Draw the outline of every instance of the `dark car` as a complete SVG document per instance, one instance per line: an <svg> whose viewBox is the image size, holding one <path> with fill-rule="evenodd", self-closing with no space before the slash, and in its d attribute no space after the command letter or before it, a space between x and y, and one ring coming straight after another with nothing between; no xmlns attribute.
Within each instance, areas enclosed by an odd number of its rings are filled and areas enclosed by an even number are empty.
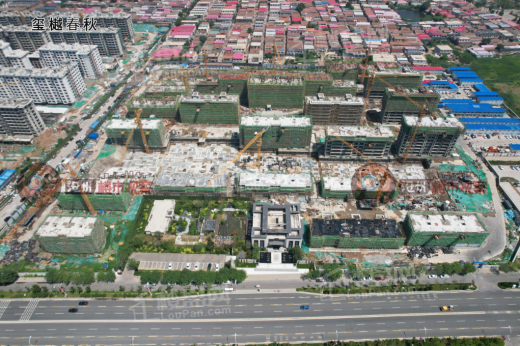
<svg viewBox="0 0 520 346"><path fill-rule="evenodd" d="M86 301L80 301L79 304L81 306L88 305L88 302Z"/></svg>
<svg viewBox="0 0 520 346"><path fill-rule="evenodd" d="M74 313L78 312L78 309L76 308L72 308L67 311L70 313Z"/></svg>
<svg viewBox="0 0 520 346"><path fill-rule="evenodd" d="M299 308L303 310L305 309L309 309L309 305L303 305Z"/></svg>
<svg viewBox="0 0 520 346"><path fill-rule="evenodd" d="M5 218L4 217L4 222L6 222L12 217L9 216Z"/></svg>
<svg viewBox="0 0 520 346"><path fill-rule="evenodd" d="M361 279L357 277L355 277L351 280L356 281L361 281Z"/></svg>
<svg viewBox="0 0 520 346"><path fill-rule="evenodd" d="M413 276L408 276L407 278L408 280L412 280L417 279L417 276L411 275Z"/></svg>

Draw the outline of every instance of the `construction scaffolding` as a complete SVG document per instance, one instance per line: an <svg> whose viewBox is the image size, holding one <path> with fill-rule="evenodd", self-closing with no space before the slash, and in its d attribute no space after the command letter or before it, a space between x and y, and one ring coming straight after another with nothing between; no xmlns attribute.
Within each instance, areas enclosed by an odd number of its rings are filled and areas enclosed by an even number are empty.
<svg viewBox="0 0 520 346"><path fill-rule="evenodd" d="M197 92L193 92L192 95L179 96L179 113L181 122L186 123L228 124L238 124L239 120L239 103L237 95L227 95L224 91L218 95L202 95Z"/></svg>
<svg viewBox="0 0 520 346"><path fill-rule="evenodd" d="M292 117L252 116L243 116L240 120L239 132L240 146L242 148L247 144L261 131L269 125L269 128L262 137L261 142L261 150L275 150L281 148L310 148L312 133L312 119L306 116L302 117ZM252 150L258 149L258 142L257 141L248 148Z"/></svg>
<svg viewBox="0 0 520 346"><path fill-rule="evenodd" d="M369 97L372 99L378 99L383 98L385 91L389 86L380 79L382 79L389 84L396 86L400 86L404 89L419 89L422 85L422 74L409 72L408 73L386 72L374 72L375 75L371 76L366 76L363 82L366 94L368 88L369 80L373 79L372 85L370 89L370 93Z"/></svg>
<svg viewBox="0 0 520 346"><path fill-rule="evenodd" d="M136 130L138 125L132 119L112 119L105 129L107 136L107 143L121 145L126 145L128 137L132 129ZM164 148L167 144L168 140L163 121L159 119L142 119L143 131L145 135L147 144L150 149L157 148ZM139 146L144 148L142 136L133 134L128 145L131 147Z"/></svg>
<svg viewBox="0 0 520 346"><path fill-rule="evenodd" d="M213 94L217 95L223 92L225 92L230 95L238 95L241 105L247 105L247 73L222 73L217 79L211 78L207 79L197 80L195 90L202 94Z"/></svg>
<svg viewBox="0 0 520 346"><path fill-rule="evenodd" d="M404 234L396 220L380 218L372 219L334 219L330 220L324 219L312 219L310 237L310 247L316 248L321 247L354 248L368 248L372 249L391 248L395 249L400 248L404 245L405 239Z"/></svg>
<svg viewBox="0 0 520 346"><path fill-rule="evenodd" d="M465 126L455 117L440 118L434 119L431 117L423 117L417 130L408 154L411 157L418 157L422 158L429 157L446 157L450 155L459 136L465 132ZM396 154L400 157L404 156L411 141L418 120L418 116L403 116L401 128L395 146Z"/></svg>
<svg viewBox="0 0 520 346"><path fill-rule="evenodd" d="M127 102L128 117L134 117L137 109L142 109L141 117L144 118L151 117L149 116L154 115L158 118L176 118L177 112L177 97L171 96L173 97L165 97L161 99L153 98L141 98L143 97L132 98Z"/></svg>
<svg viewBox="0 0 520 346"><path fill-rule="evenodd" d="M131 203L131 195L125 191L119 194L89 194L88 197L91 203L96 211L126 211L129 207ZM63 193L58 195L58 204L62 209L71 211L75 210L88 211L88 207L80 194L65 194Z"/></svg>
<svg viewBox="0 0 520 346"><path fill-rule="evenodd" d="M304 81L299 75L287 73L278 73L274 74L255 74L250 76L247 85L248 91L249 107L253 108L257 107L265 109L267 107L281 109L302 109L303 107L305 92L305 85Z"/></svg>
<svg viewBox="0 0 520 346"><path fill-rule="evenodd" d="M394 89L388 88L385 90L382 102L382 109L380 115L380 122L384 124L391 123L400 125L403 115L419 115L421 108L418 107L408 99L406 97L413 99L418 104L423 105L425 101L427 102L429 111L434 113L437 109L440 101L440 96L433 90L422 87L418 89L405 89L397 87L398 92Z"/></svg>
<svg viewBox="0 0 520 346"><path fill-rule="evenodd" d="M209 186L208 183L214 176L214 174L207 174L187 173L162 173L158 175L153 188L154 195L187 196L228 196L228 176L223 174L217 177Z"/></svg>
<svg viewBox="0 0 520 346"><path fill-rule="evenodd" d="M94 217L66 217L49 215L39 227L34 236L38 241L45 251L52 253L89 254L100 253L104 245L107 233L102 220Z"/></svg>
<svg viewBox="0 0 520 346"><path fill-rule="evenodd" d="M174 98L174 96L183 95L185 94L185 87L182 81L173 81L173 83L163 83L163 85L154 85L146 88L144 95L141 99L157 99L170 98L168 97Z"/></svg>
<svg viewBox="0 0 520 346"><path fill-rule="evenodd" d="M403 226L407 239L407 246L467 246L478 247L486 240L490 233L482 222L477 214L446 212L442 213L430 212L409 212L406 217Z"/></svg>
<svg viewBox="0 0 520 346"><path fill-rule="evenodd" d="M357 81L359 73L362 71L362 66L355 64L344 64L330 63L326 65L326 69L327 73L331 75L334 80L350 80Z"/></svg>
<svg viewBox="0 0 520 346"><path fill-rule="evenodd" d="M328 126L326 134L326 139L324 155L325 158L346 159L350 160L355 159L365 159L359 155L360 151L364 156L375 159L378 158L380 159L387 158L390 154L391 147L396 138L396 135L391 127L385 127L379 126L375 127L363 126ZM338 137L351 144L356 150L351 147L344 144Z"/></svg>

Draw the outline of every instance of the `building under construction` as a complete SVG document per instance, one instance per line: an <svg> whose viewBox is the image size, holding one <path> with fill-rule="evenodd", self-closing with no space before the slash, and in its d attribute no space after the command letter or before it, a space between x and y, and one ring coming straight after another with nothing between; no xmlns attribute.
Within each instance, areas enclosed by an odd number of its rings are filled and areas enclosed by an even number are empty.
<svg viewBox="0 0 520 346"><path fill-rule="evenodd" d="M465 126L455 117L440 118L434 119L429 116L424 116L421 120L412 144L408 153L409 157L423 158L432 157L445 157L449 156L459 136L465 132ZM402 157L405 155L409 146L419 118L416 116L403 116L401 128L395 146L395 151L398 157Z"/></svg>
<svg viewBox="0 0 520 346"><path fill-rule="evenodd" d="M326 65L326 71L336 80L351 80L356 81L360 72L362 71L362 66L355 64L337 64L331 63Z"/></svg>
<svg viewBox="0 0 520 346"><path fill-rule="evenodd" d="M305 85L305 96L313 96L318 93L322 93L328 96L344 96L345 94L349 94L356 95L358 91L358 86L355 81L351 80L334 80L330 75L321 73L316 73L312 74L308 74L304 75Z"/></svg>
<svg viewBox="0 0 520 346"><path fill-rule="evenodd" d="M184 173L160 173L156 179L154 184L153 191L154 195L187 196L229 196L228 192L229 178L227 174L222 174L209 184L215 175L213 174L207 174L186 172Z"/></svg>
<svg viewBox="0 0 520 346"><path fill-rule="evenodd" d="M147 118L153 115L158 118L176 118L177 108L177 97L173 96L165 96L161 98L147 98L139 97L131 98L128 102L126 106L128 111L128 117L135 117L135 113L137 109L141 109L141 118Z"/></svg>
<svg viewBox="0 0 520 346"><path fill-rule="evenodd" d="M239 100L237 95L229 95L222 91L219 95L202 95L197 92L194 92L190 95L186 95L180 96L179 104L178 108L181 122L186 123L229 124L239 124Z"/></svg>
<svg viewBox="0 0 520 346"><path fill-rule="evenodd" d="M212 78L208 79L198 79L195 90L202 94L211 94L218 95L223 92L225 92L229 95L238 95L241 105L247 105L247 101L248 97L247 92L247 83L248 77L247 73L222 73L217 80Z"/></svg>
<svg viewBox="0 0 520 346"><path fill-rule="evenodd" d="M400 125L403 115L419 115L422 106L425 106L431 113L437 110L440 100L440 96L434 90L421 87L418 89L404 89L400 86L396 86L396 89L388 88L385 90L382 102L382 109L380 115L380 119L381 123L386 124L391 123ZM405 97L410 98L418 104L415 104Z"/></svg>
<svg viewBox="0 0 520 346"><path fill-rule="evenodd" d="M383 98L386 89L391 85L396 87L400 86L405 89L419 89L422 85L422 74L413 72L402 73L382 71L378 71L364 78L365 97L368 90L369 82L372 78L373 80L370 90L370 99L379 99Z"/></svg>
<svg viewBox="0 0 520 346"><path fill-rule="evenodd" d="M169 97L175 99L174 97L180 95L185 95L185 87L182 81L168 81L168 83L164 83L161 85L153 85L146 88L144 92L144 98L160 99Z"/></svg>
<svg viewBox="0 0 520 346"><path fill-rule="evenodd" d="M351 219L312 219L312 223L310 235L310 247L315 248L327 247L348 248L368 248L372 249L389 248L396 249L402 247L406 239L402 230L396 220L382 218L370 219L353 218Z"/></svg>
<svg viewBox="0 0 520 346"><path fill-rule="evenodd" d="M286 74L279 73L275 74L253 74L249 77L247 86L248 88L248 101L250 108L260 107L264 109L268 108L287 109L302 109L303 107L305 92L305 86L304 79L296 74Z"/></svg>
<svg viewBox="0 0 520 346"><path fill-rule="evenodd" d="M312 117L313 125L360 125L363 111L364 101L361 97L354 97L350 94L346 94L341 97L337 96L326 96L322 93L319 93L315 96L307 96L305 100L304 115Z"/></svg>
<svg viewBox="0 0 520 346"><path fill-rule="evenodd" d="M105 129L107 136L107 143L119 145L126 145L129 135L133 134L128 144L130 148L144 148L142 133L133 119L112 119ZM164 150L169 142L162 119L142 119L141 121L144 133L149 150Z"/></svg>
<svg viewBox="0 0 520 346"><path fill-rule="evenodd" d="M407 239L407 246L461 246L480 247L490 234L482 222L477 214L463 213L436 213L428 212L424 213L416 212L409 212L406 217L403 226Z"/></svg>
<svg viewBox="0 0 520 346"><path fill-rule="evenodd" d="M391 147L396 138L394 131L389 127L377 126L379 127L359 126L328 126L326 136L325 150L323 156L324 159L341 159L339 160L365 159L351 147L342 142L339 137L351 145L365 156L374 159L381 159L388 158Z"/></svg>
<svg viewBox="0 0 520 346"><path fill-rule="evenodd" d="M48 216L35 233L35 237L46 252L53 253L82 254L93 254L102 252L107 233L102 220L94 217L72 217Z"/></svg>
<svg viewBox="0 0 520 346"><path fill-rule="evenodd" d="M86 194L95 211L126 211L129 207L131 203L131 196L129 192L124 192L127 187L124 181L94 180L88 180L82 181ZM72 211L89 211L88 207L80 193L71 189L67 184L61 184L57 200L59 207L65 210Z"/></svg>
<svg viewBox="0 0 520 346"><path fill-rule="evenodd" d="M261 150L267 150L274 151L281 148L303 148L310 149L312 133L312 119L309 117L287 117L281 116L277 117L265 116L242 116L240 122L239 130L240 146L241 148L248 144L258 133L268 126L269 128L262 136L260 140L261 146ZM258 149L258 141L248 147L252 150Z"/></svg>
<svg viewBox="0 0 520 346"><path fill-rule="evenodd" d="M310 195L313 191L313 178L311 173L294 174L254 173L245 172L238 175L237 184L237 192L240 197L264 197L268 198L273 195L279 196L282 195Z"/></svg>

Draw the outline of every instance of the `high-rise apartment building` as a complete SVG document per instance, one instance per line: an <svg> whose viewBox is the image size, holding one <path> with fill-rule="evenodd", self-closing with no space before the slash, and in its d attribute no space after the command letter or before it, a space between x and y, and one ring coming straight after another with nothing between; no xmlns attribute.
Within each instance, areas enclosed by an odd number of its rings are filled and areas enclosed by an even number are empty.
<svg viewBox="0 0 520 346"><path fill-rule="evenodd" d="M102 62L102 59L96 45L83 45L75 43L71 45L67 44L59 44L49 43L42 47L38 51L42 67L55 67L60 66L63 61L69 60L75 62L77 62L82 76L86 79L96 79L101 77L106 70Z"/></svg>
<svg viewBox="0 0 520 346"><path fill-rule="evenodd" d="M40 69L33 68L31 69L10 67L6 68L0 68L0 98L18 98L23 99L28 98L33 99L36 104L42 103L55 104L71 104L81 99L83 94L86 90L86 86L81 75L77 62L63 61L59 67L48 67Z"/></svg>
<svg viewBox="0 0 520 346"><path fill-rule="evenodd" d="M0 141L16 141L29 142L35 137L39 136L46 128L44 123L40 115L36 109L32 100L30 99L20 99L11 98L7 99L0 99Z"/></svg>
<svg viewBox="0 0 520 346"><path fill-rule="evenodd" d="M77 43L85 45L96 45L101 56L121 57L124 53L124 46L122 37L119 28L99 28L95 31L71 31L73 30L53 31L49 32L51 41L56 44L63 44L61 43L72 44Z"/></svg>
<svg viewBox="0 0 520 346"><path fill-rule="evenodd" d="M38 31L34 30L29 26L16 26L10 25L2 27L2 32L5 40L11 44L11 49L19 49L31 52L35 51L39 48L47 43L52 42L49 36L49 32L45 31Z"/></svg>

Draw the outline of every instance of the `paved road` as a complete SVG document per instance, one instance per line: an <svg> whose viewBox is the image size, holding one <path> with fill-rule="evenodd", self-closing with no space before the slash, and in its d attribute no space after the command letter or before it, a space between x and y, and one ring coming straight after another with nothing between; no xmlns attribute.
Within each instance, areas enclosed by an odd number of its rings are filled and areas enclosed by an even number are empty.
<svg viewBox="0 0 520 346"><path fill-rule="evenodd" d="M509 335L515 339L520 333L520 314L519 305L520 291L484 292L471 292L441 293L415 293L362 296L318 296L305 293L244 295L239 293L174 300L130 300L108 301L90 300L88 306L78 306L78 300L48 300L0 301L0 339L2 344L19 344L31 337L34 344L130 344L130 338L134 336L134 344L173 344L178 345L234 343L235 334L239 343L254 342L313 341L336 339L336 330L341 340L357 339L410 337L441 336ZM439 305L455 305L455 312L440 312ZM68 313L69 307L78 307L79 313ZM309 310L300 310L301 304L309 305Z"/></svg>

